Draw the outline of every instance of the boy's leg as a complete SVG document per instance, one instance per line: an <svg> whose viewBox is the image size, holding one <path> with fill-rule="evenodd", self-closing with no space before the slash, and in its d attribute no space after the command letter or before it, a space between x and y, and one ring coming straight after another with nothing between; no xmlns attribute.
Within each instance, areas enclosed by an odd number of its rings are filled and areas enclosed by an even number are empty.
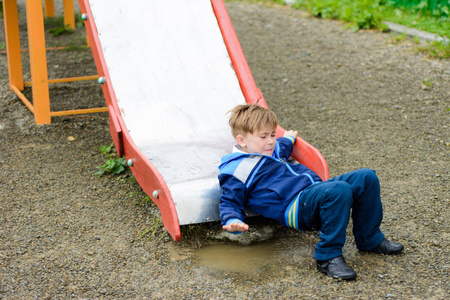
<svg viewBox="0 0 450 300"><path fill-rule="evenodd" d="M351 207L353 202L351 186L347 183L342 181L328 181L313 185L304 190L300 198L299 209L299 227L303 230L319 230L320 241L317 243L313 257L319 261L326 261L342 255L342 249L345 243L346 235L346 230L349 220Z"/></svg>
<svg viewBox="0 0 450 300"><path fill-rule="evenodd" d="M380 186L378 177L376 175L375 171L368 169L360 169L331 179L330 181L342 181L347 183L351 186L353 202L352 209L353 229L353 233L355 237L356 244L359 250L370 250L378 246L384 240L384 235L379 229L382 219L383 212L382 208L382 204L380 196Z"/></svg>

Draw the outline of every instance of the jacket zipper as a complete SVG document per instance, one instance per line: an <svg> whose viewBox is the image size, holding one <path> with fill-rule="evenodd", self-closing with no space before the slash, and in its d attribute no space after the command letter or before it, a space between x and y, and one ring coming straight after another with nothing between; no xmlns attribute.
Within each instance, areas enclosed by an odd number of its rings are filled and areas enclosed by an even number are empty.
<svg viewBox="0 0 450 300"><path fill-rule="evenodd" d="M278 160L282 162L282 163L286 165L286 166L290 171L292 173L297 176L304 175L308 177L312 183L313 185L315 182L311 175L306 173L304 173L300 174L294 171L287 162L286 163L283 159L279 158Z"/></svg>

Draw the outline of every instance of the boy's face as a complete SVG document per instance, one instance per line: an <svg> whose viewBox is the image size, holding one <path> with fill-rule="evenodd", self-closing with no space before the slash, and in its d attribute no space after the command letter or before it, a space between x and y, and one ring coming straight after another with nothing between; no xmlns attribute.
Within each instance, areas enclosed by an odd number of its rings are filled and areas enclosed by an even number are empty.
<svg viewBox="0 0 450 300"><path fill-rule="evenodd" d="M244 152L251 153L257 153L265 155L272 156L274 149L276 143L275 130L269 129L262 129L264 130L257 131L252 134L251 133L247 133L240 135L236 136L236 140L241 147Z"/></svg>

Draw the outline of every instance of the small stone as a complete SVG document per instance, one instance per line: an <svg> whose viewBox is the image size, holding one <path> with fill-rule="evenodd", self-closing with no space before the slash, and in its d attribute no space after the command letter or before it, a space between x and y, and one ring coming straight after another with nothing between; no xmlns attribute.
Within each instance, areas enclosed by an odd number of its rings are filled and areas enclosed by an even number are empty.
<svg viewBox="0 0 450 300"><path fill-rule="evenodd" d="M72 284L71 284L67 286L66 285L66 289L67 291L72 293L76 291L77 288L78 287Z"/></svg>

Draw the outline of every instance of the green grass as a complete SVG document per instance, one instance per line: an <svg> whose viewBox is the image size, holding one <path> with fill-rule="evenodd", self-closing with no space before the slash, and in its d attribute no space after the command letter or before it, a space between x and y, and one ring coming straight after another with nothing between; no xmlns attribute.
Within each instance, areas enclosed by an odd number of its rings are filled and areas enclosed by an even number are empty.
<svg viewBox="0 0 450 300"><path fill-rule="evenodd" d="M87 47L88 46L84 45L81 46L74 43L70 43L66 45L63 50L66 51L82 51L87 49Z"/></svg>
<svg viewBox="0 0 450 300"><path fill-rule="evenodd" d="M384 31L388 28L384 22L387 21L420 30L436 34L446 39L450 39L450 1L424 0L397 1L391 0L297 0L293 7L305 10L317 17L330 19L336 19L346 22L348 27L354 30L367 29L378 29ZM439 58L450 58L450 43L443 41L430 42L426 45L417 47L418 51L426 52L429 56ZM415 6L411 5L413 1L421 4Z"/></svg>
<svg viewBox="0 0 450 300"><path fill-rule="evenodd" d="M49 17L44 18L44 23L46 28L55 37L59 36L63 34L73 34L74 32L75 31L66 25L64 25L64 16L60 16L55 18ZM75 21L76 19L75 27L79 29L83 27L84 25L82 18L81 20L81 16L78 12L76 15L75 13Z"/></svg>
<svg viewBox="0 0 450 300"><path fill-rule="evenodd" d="M376 28L383 30L387 29L383 22L382 14L382 10L379 4L379 0L361 0L357 1L353 0L298 0L292 7L303 9L309 12L314 16L326 19L336 19L344 21L354 30Z"/></svg>
<svg viewBox="0 0 450 300"><path fill-rule="evenodd" d="M403 6L399 4L395 4L393 0L386 0L386 3L382 6L383 10L382 16L385 20L420 30L426 31L437 34L443 37L450 38L450 16L449 18L450 0L448 5L438 9L428 10L421 6L411 7ZM425 1L421 3L427 3Z"/></svg>
<svg viewBox="0 0 450 300"><path fill-rule="evenodd" d="M432 42L429 42L423 46L419 46L417 47L417 51L426 53L429 57L434 58L450 59L450 46L448 42L436 41Z"/></svg>

